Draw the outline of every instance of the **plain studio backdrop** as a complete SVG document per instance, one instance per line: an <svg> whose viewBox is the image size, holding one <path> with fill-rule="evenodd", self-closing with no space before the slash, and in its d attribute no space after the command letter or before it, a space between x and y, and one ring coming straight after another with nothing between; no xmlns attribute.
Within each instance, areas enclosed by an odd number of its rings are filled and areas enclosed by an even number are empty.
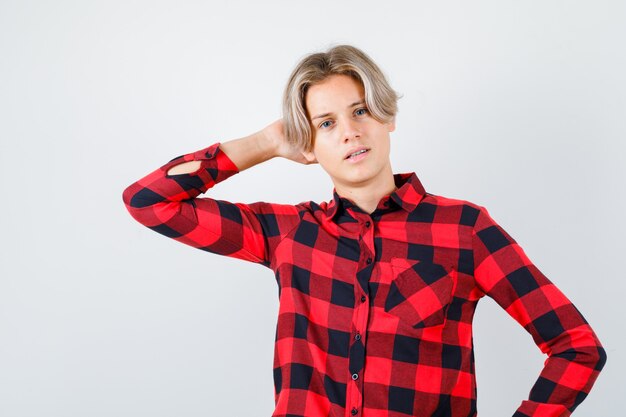
<svg viewBox="0 0 626 417"><path fill-rule="evenodd" d="M4 417L60 416L270 416L273 410L272 361L279 292L272 271L258 265L201 251L155 233L132 219L121 202L124 188L176 156L253 133L281 116L280 99L288 76L302 56L347 42L363 49L378 63L402 97L391 152L393 172L416 172L428 192L481 204L515 238L536 265L571 299L596 331L608 354L608 362L591 393L574 414L581 417L623 415L625 372L623 323L625 207L626 9L623 1L449 1L445 2L235 1L1 1L0 8L1 261L0 266L0 415ZM479 303L474 322L479 416L509 416L527 396L546 359L526 332L488 296ZM277 158L242 172L209 191L210 196L235 202L266 201L284 203L331 200L333 183L319 165L306 166Z"/></svg>

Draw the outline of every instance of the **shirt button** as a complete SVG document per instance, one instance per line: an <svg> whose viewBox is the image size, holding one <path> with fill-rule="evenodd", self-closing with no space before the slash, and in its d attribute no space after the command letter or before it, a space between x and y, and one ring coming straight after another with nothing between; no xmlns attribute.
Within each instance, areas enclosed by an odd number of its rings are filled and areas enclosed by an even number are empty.
<svg viewBox="0 0 626 417"><path fill-rule="evenodd" d="M358 379L358 375L359 374L356 373L352 374L352 378L353 380L357 380Z"/></svg>
<svg viewBox="0 0 626 417"><path fill-rule="evenodd" d="M366 301L366 296L364 295L361 296L361 301L364 302Z"/></svg>
<svg viewBox="0 0 626 417"><path fill-rule="evenodd" d="M358 340L357 341L361 339L361 335L357 333L354 338L356 339L354 340Z"/></svg>
<svg viewBox="0 0 626 417"><path fill-rule="evenodd" d="M371 224L371 222L370 221L366 221L365 225L367 226L365 227L369 227Z"/></svg>
<svg viewBox="0 0 626 417"><path fill-rule="evenodd" d="M372 260L371 256L370 259L369 257L366 261L367 264L371 264Z"/></svg>
<svg viewBox="0 0 626 417"><path fill-rule="evenodd" d="M352 415L356 415L358 412L359 411L355 408L352 408L351 413Z"/></svg>

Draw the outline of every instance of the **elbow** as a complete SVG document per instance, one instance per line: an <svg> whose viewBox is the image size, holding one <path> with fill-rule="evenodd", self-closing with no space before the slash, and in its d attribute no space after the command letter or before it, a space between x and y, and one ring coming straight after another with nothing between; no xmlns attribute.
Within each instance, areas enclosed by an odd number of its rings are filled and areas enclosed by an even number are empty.
<svg viewBox="0 0 626 417"><path fill-rule="evenodd" d="M606 363L607 359L607 354L605 349L600 345L596 346L597 354L595 359L595 363L594 370L599 371L597 372L601 371Z"/></svg>
<svg viewBox="0 0 626 417"><path fill-rule="evenodd" d="M122 196L123 201L128 210L132 212L132 211L146 207L152 206L165 200L165 198L148 188L142 186L137 183L133 183L124 190Z"/></svg>
<svg viewBox="0 0 626 417"><path fill-rule="evenodd" d="M124 189L122 194L122 198L124 205L131 214L137 209L147 204L141 204L139 200L140 200L141 188L137 183L133 183Z"/></svg>
<svg viewBox="0 0 626 417"><path fill-rule="evenodd" d="M168 204L177 202L171 202L166 198L146 187L142 186L138 181L125 188L122 194L122 199L125 206L130 215L138 222L144 226L152 228L163 223L158 213L165 215L163 211L167 211L172 215L177 213L179 209L179 204Z"/></svg>
<svg viewBox="0 0 626 417"><path fill-rule="evenodd" d="M587 326L570 332L566 345L561 345L561 349L554 355L569 361L575 362L599 373L605 365L607 360L607 354L605 349L594 332Z"/></svg>
<svg viewBox="0 0 626 417"><path fill-rule="evenodd" d="M131 202L133 193L132 189L134 184L125 188L122 194L122 199L124 204L127 208L131 207Z"/></svg>
<svg viewBox="0 0 626 417"><path fill-rule="evenodd" d="M140 223L143 223L148 220L144 217L149 215L143 208L151 206L156 203L155 198L147 195L149 190L141 186L137 183L133 183L124 189L122 194L122 198L124 205L131 216Z"/></svg>
<svg viewBox="0 0 626 417"><path fill-rule="evenodd" d="M577 356L579 363L599 373L605 365L607 360L607 355L606 351L602 345L598 342L595 346L589 346L585 348L579 348Z"/></svg>
<svg viewBox="0 0 626 417"><path fill-rule="evenodd" d="M586 357L587 355L588 366L593 368L595 371L600 372L606 364L607 358L607 352L594 331L590 329L591 337L589 347L585 349Z"/></svg>
<svg viewBox="0 0 626 417"><path fill-rule="evenodd" d="M133 198L135 194L134 183L123 190L122 196L122 200L124 205L126 209L129 213L135 220L140 221L139 214L134 206Z"/></svg>

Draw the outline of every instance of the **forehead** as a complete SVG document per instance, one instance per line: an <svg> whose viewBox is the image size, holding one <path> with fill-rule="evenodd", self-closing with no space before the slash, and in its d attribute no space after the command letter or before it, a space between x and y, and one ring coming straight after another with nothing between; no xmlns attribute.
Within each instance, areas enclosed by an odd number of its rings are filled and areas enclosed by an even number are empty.
<svg viewBox="0 0 626 417"><path fill-rule="evenodd" d="M310 86L306 93L305 102L307 109L312 113L317 110L322 110L326 111L343 109L347 103L352 103L364 97L364 89L361 82L347 75L334 74L330 76L323 81Z"/></svg>

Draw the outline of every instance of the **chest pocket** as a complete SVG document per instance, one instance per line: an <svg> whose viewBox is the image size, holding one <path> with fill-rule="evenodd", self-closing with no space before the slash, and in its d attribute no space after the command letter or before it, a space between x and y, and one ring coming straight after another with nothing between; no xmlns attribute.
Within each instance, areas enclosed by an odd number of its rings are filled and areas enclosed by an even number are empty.
<svg viewBox="0 0 626 417"><path fill-rule="evenodd" d="M392 275L393 274L388 294L385 300L384 310L399 317L408 322L414 328L418 329L433 326L439 326L445 324L446 314L451 302L456 284L456 272L453 267L446 268L442 265L424 261L399 258L391 258Z"/></svg>

